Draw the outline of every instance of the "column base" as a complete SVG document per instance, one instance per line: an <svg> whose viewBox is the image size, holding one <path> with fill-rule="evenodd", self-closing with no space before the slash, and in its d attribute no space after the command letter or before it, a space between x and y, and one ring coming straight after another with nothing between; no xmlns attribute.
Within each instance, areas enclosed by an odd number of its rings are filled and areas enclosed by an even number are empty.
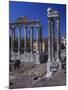
<svg viewBox="0 0 68 90"><path fill-rule="evenodd" d="M29 63L30 61L30 54L25 52L24 55L24 62L25 62Z"/></svg>
<svg viewBox="0 0 68 90"><path fill-rule="evenodd" d="M15 56L14 51L11 51L11 60L14 61L15 60Z"/></svg>
<svg viewBox="0 0 68 90"><path fill-rule="evenodd" d="M46 78L51 78L52 76L52 72L47 72L46 74Z"/></svg>
<svg viewBox="0 0 68 90"><path fill-rule="evenodd" d="M36 57L35 64L40 64L40 58L39 53L36 53L35 55Z"/></svg>
<svg viewBox="0 0 68 90"><path fill-rule="evenodd" d="M51 67L52 63L50 58L49 57L47 64L47 72L51 72Z"/></svg>
<svg viewBox="0 0 68 90"><path fill-rule="evenodd" d="M38 54L39 53L38 49L36 53Z"/></svg>
<svg viewBox="0 0 68 90"><path fill-rule="evenodd" d="M58 70L61 70L62 69L62 65L60 59L57 59L58 67L59 67Z"/></svg>
<svg viewBox="0 0 68 90"><path fill-rule="evenodd" d="M26 54L26 52L23 53Z"/></svg>
<svg viewBox="0 0 68 90"><path fill-rule="evenodd" d="M30 62L33 63L34 63L34 57L33 52L30 52Z"/></svg>
<svg viewBox="0 0 68 90"><path fill-rule="evenodd" d="M45 77L47 78L51 78L52 76L51 65L52 63L50 58L49 57L47 64L47 72Z"/></svg>
<svg viewBox="0 0 68 90"><path fill-rule="evenodd" d="M58 65L57 61L52 61L51 70L52 72L56 72L58 69Z"/></svg>
<svg viewBox="0 0 68 90"><path fill-rule="evenodd" d="M20 56L20 52L18 52L18 59L20 60L21 59Z"/></svg>
<svg viewBox="0 0 68 90"><path fill-rule="evenodd" d="M27 59L27 53L25 53L21 55L21 62L26 63L24 62L28 62Z"/></svg>

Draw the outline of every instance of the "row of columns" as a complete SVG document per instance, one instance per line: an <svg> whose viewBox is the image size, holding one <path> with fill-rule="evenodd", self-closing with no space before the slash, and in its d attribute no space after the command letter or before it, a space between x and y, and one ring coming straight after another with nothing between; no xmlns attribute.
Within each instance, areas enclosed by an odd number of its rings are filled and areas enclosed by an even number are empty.
<svg viewBox="0 0 68 90"><path fill-rule="evenodd" d="M38 26L37 29L37 49L38 47L37 53L41 53L42 51L42 30L40 26ZM24 30L24 53L28 52L27 51L27 27L25 25ZM31 53L33 53L33 43L34 39L33 38L34 26L32 26L30 32L31 30L30 37L30 43L31 49ZM20 59L20 41L21 31L22 27L19 27L18 30L18 59ZM13 31L12 29L12 39L10 40L14 41L15 39L15 29L16 29L15 27ZM13 52L14 50L14 43L11 42L11 48Z"/></svg>
<svg viewBox="0 0 68 90"><path fill-rule="evenodd" d="M51 8L50 11L48 11L48 15L50 13L50 15L48 16L48 62L47 62L47 74L46 74L46 77L50 78L52 76L53 70L57 70L57 66L59 66L58 69L61 70L61 61L60 61L60 17L59 16L56 16L56 32L57 32L57 59L55 58L54 42L55 41L54 38L56 37L54 35L56 34L54 33L54 18L55 18L55 15L54 14L53 15L51 15L51 12L53 12L53 10ZM50 11L52 11L50 12ZM51 68L53 68L51 69Z"/></svg>
<svg viewBox="0 0 68 90"><path fill-rule="evenodd" d="M41 27L37 27L37 50L38 48L37 53L43 52L42 51L42 31ZM34 27L32 25L30 32L31 30L30 37L30 42L31 40L30 44L31 48L31 53L33 53L33 44L34 40L33 37ZM27 48L27 27L25 27L24 30L24 50L26 54Z"/></svg>

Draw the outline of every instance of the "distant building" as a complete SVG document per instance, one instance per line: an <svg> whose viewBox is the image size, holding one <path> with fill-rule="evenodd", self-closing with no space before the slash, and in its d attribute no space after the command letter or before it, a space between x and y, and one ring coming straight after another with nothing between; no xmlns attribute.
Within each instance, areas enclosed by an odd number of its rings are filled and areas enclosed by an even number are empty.
<svg viewBox="0 0 68 90"><path fill-rule="evenodd" d="M47 39L43 39L42 42L42 52L46 52L48 48L47 45L48 44ZM37 41L34 41L33 44L33 51L36 52L38 48L37 45Z"/></svg>

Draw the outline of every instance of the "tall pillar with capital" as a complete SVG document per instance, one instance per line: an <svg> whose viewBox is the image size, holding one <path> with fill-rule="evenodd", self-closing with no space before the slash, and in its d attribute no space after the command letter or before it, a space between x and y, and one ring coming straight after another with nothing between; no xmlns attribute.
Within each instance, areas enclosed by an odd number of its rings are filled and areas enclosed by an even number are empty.
<svg viewBox="0 0 68 90"><path fill-rule="evenodd" d="M61 70L61 63L60 58L61 60L60 55L60 17L57 17L56 24L57 22L57 61L59 65L59 70Z"/></svg>
<svg viewBox="0 0 68 90"><path fill-rule="evenodd" d="M47 72L46 77L49 78L52 76L51 66L52 58L52 44L51 43L52 39L51 32L52 34L51 29L51 18L48 18L48 57L47 68Z"/></svg>
<svg viewBox="0 0 68 90"><path fill-rule="evenodd" d="M58 71L58 67L59 65L59 70L61 70L61 66L60 55L60 22L59 15L58 11L51 9L53 8L48 8L47 10L48 24L48 57L47 68L47 72L46 77L49 78L51 77L53 72L56 71ZM54 48L54 28L55 30L54 25L54 18L56 18L57 26L57 59L55 58L56 54L55 56L56 53L54 52L56 52Z"/></svg>

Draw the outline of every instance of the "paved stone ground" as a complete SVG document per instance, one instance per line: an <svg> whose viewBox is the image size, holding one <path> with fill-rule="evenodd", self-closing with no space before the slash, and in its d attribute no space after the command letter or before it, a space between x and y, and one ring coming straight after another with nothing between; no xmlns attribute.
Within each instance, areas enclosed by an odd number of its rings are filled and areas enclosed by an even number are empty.
<svg viewBox="0 0 68 90"><path fill-rule="evenodd" d="M64 71L59 71L61 72L56 72L51 79L47 79L44 77L43 77L33 84L32 87L42 87L55 86L62 86L66 85L66 77Z"/></svg>
<svg viewBox="0 0 68 90"><path fill-rule="evenodd" d="M51 79L47 79L45 78L46 72L46 64L35 65L35 66L31 64L27 65L27 64L23 66L22 65L20 69L15 71L11 73L10 74L10 79L9 77L10 83L9 88L25 88L40 87L55 86L61 86L66 85L66 73L65 75L64 70L60 71L61 72L56 72ZM35 81L34 79L35 77Z"/></svg>
<svg viewBox="0 0 68 90"><path fill-rule="evenodd" d="M23 87L21 88L31 87L31 84L35 81L32 79L36 76L38 76L44 74L44 73L46 70L46 64L42 64L36 65L32 64L28 63L30 64L21 65L20 69L15 70L17 71L10 72L9 78L10 84L10 88L19 88Z"/></svg>

